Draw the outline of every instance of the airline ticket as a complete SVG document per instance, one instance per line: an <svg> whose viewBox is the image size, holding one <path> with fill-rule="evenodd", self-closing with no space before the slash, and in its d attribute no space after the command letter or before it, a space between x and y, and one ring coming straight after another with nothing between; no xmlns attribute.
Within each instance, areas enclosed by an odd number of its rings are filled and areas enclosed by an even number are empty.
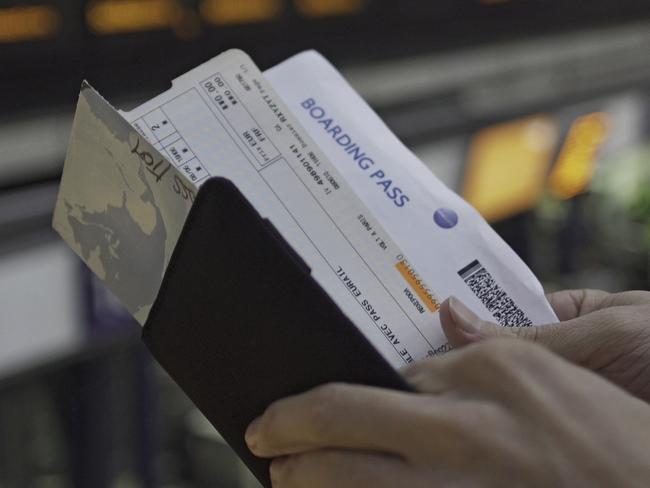
<svg viewBox="0 0 650 488"><path fill-rule="evenodd" d="M482 316L510 326L541 324L555 319L534 276L466 203L447 189L407 151L329 64L313 52L292 59L268 73L270 82L242 51L230 50L175 80L171 89L129 113L118 113L87 85L82 91L54 218L54 227L143 324L159 288L174 246L198 188L212 175L231 179L262 216L268 218L311 268L314 278L384 357L396 367L449 350L438 320L439 303L452 293L460 297ZM216 256L212 259L232 259L232 256Z"/></svg>

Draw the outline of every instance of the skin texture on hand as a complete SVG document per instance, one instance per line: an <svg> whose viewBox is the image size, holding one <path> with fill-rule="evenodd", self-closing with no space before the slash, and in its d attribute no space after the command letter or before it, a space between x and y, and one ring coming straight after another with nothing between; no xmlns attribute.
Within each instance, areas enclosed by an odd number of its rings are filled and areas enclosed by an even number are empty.
<svg viewBox="0 0 650 488"><path fill-rule="evenodd" d="M536 342L571 361L599 374L637 396L650 403L650 291L632 291L613 294L595 290L567 290L548 295L548 299L561 322L538 327L504 327L483 321L456 299L451 298L443 303L440 314L443 329L450 343L457 348L489 338L500 337L513 337Z"/></svg>
<svg viewBox="0 0 650 488"><path fill-rule="evenodd" d="M362 386L331 384L274 403L247 430L246 439L251 451L258 456L272 458L271 476L275 488L442 487L466 488L491 487L646 487L650 478L650 407L602 378L561 358L544 348L526 341L492 339L469 345L444 356L411 365L403 374L420 393L408 393Z"/></svg>

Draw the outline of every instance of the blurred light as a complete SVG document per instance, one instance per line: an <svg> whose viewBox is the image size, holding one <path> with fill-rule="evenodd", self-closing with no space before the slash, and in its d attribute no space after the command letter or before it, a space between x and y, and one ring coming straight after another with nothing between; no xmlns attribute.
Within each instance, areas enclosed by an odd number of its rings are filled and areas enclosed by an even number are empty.
<svg viewBox="0 0 650 488"><path fill-rule="evenodd" d="M297 11L303 15L309 17L337 16L354 14L362 11L366 4L366 0L294 0Z"/></svg>
<svg viewBox="0 0 650 488"><path fill-rule="evenodd" d="M546 116L537 116L517 121L493 126L480 131L474 138L469 153L468 165L463 187L463 196L489 221L495 221L517 214L535 207L542 195L548 169L558 139L558 129L554 120Z"/></svg>
<svg viewBox="0 0 650 488"><path fill-rule="evenodd" d="M88 5L86 12L86 18L88 25L93 32L99 34L109 34L163 29L171 27L181 20L182 11L174 0L103 0L93 2Z"/></svg>
<svg viewBox="0 0 650 488"><path fill-rule="evenodd" d="M268 21L277 18L282 12L284 8L284 0L204 0L200 6L200 11L202 16L206 21L217 25L236 24L241 24Z"/></svg>
<svg viewBox="0 0 650 488"><path fill-rule="evenodd" d="M188 8L183 8L179 14L179 19L175 24L173 30L175 36L179 39L186 41L196 39L201 34L203 26L201 18L196 10Z"/></svg>
<svg viewBox="0 0 650 488"><path fill-rule="evenodd" d="M494 5L501 4L510 3L513 1L511 0L479 0L479 3L487 5Z"/></svg>
<svg viewBox="0 0 650 488"><path fill-rule="evenodd" d="M598 152L606 140L609 134L609 117L603 113L593 113L578 118L571 127L557 161L549 177L549 187L552 194L557 197L563 199L571 198L585 191L591 182L595 168Z"/></svg>
<svg viewBox="0 0 650 488"><path fill-rule="evenodd" d="M51 38L55 36L60 30L62 22L61 14L54 6L28 6L22 7L0 8L0 43L7 43Z"/></svg>

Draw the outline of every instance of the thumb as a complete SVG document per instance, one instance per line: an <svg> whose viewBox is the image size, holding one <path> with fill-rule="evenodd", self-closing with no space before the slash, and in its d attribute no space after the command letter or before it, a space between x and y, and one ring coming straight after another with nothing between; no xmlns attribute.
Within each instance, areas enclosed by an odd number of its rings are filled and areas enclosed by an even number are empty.
<svg viewBox="0 0 650 488"><path fill-rule="evenodd" d="M456 348L493 337L512 337L535 342L575 364L600 373L605 377L642 398L650 401L647 384L643 379L643 372L650 370L650 321L650 305L621 305L597 309L572 319L557 323L533 327L506 327L482 320L455 298L451 297L442 304L440 310L440 317L442 328L450 344Z"/></svg>
<svg viewBox="0 0 650 488"><path fill-rule="evenodd" d="M440 317L442 328L450 344L455 348L461 347L493 337L507 337L523 339L535 342L559 353L565 352L557 349L567 347L566 342L572 339L573 334L569 326L571 322L578 322L579 318L566 322L534 327L508 327L495 324L481 319L458 299L454 297L450 297L442 303L440 310Z"/></svg>

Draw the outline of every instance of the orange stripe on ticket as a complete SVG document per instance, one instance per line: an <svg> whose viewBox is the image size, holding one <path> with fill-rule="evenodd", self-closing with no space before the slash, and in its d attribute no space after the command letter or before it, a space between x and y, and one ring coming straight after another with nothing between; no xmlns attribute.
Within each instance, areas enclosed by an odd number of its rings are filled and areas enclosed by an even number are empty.
<svg viewBox="0 0 650 488"><path fill-rule="evenodd" d="M402 260L395 264L396 268L409 285L415 292L417 296L421 299L425 306L433 313L437 312L439 310L440 306L433 294L426 286L408 263L406 260Z"/></svg>

